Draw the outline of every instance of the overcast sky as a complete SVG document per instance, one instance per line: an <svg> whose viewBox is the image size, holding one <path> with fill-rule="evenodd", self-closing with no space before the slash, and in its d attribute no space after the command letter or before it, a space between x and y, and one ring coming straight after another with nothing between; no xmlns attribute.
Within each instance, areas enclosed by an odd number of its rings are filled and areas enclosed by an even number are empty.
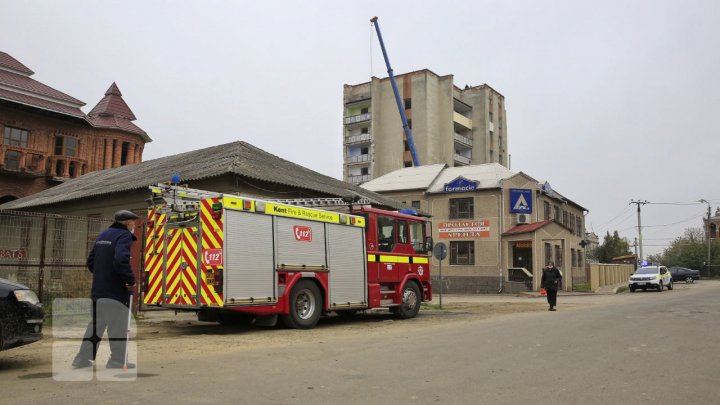
<svg viewBox="0 0 720 405"><path fill-rule="evenodd" d="M427 68L440 75L453 74L456 86L488 84L505 96L511 169L551 183L553 188L589 210L587 229L601 236L615 229L632 241L637 235L637 215L631 198L661 203L689 203L704 198L720 206L719 166L720 162L720 2L716 1L382 1L49 1L0 0L0 48L36 72L33 78L85 102L86 114L101 98L112 82L116 82L137 118L135 122L154 139L145 148L145 160L238 140L243 140L286 159L339 179L342 175L342 85L368 81L370 76L386 77L385 66L368 19L377 14L395 74ZM642 207L646 254L659 252L687 227L701 227L707 204L677 205L651 204Z"/></svg>

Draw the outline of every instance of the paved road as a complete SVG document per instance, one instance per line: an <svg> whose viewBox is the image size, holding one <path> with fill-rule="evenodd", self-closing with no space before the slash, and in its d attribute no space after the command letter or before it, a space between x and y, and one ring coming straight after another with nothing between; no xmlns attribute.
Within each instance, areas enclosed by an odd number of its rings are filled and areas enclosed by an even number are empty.
<svg viewBox="0 0 720 405"><path fill-rule="evenodd" d="M720 282L706 281L693 285L679 285L674 291L628 293L610 296L560 297L559 312L536 311L482 318L469 313L447 322L403 321L357 322L350 331L322 325L313 331L282 331L241 332L228 347L216 348L220 339L226 346L229 338L204 332L190 338L197 342L197 351L172 351L173 339L155 341L154 352L160 342L167 345L165 354L142 360L137 380L124 382L54 382L47 360L22 365L16 357L2 357L12 352L0 353L0 393L13 393L13 402L95 403L100 400L116 403L154 403L176 401L201 403L316 404L394 403L499 404L538 403L575 404L637 404L720 403L717 387L720 383L718 339L720 335ZM251 345L243 346L244 339L256 338ZM540 299L534 299L538 306L545 306ZM265 344L257 339L271 339Z"/></svg>

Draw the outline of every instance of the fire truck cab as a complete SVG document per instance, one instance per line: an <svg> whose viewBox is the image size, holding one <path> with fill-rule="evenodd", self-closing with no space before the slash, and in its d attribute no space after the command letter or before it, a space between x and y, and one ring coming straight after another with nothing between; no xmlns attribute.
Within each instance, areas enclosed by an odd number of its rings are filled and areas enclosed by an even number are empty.
<svg viewBox="0 0 720 405"><path fill-rule="evenodd" d="M280 202L191 189L181 186L160 184L151 188L153 194L145 228L143 298L145 304L198 312L199 319L219 322L241 319L272 326L279 317L288 328L313 328L323 313L351 314L359 310L386 307L400 318L415 317L422 302L433 299L430 279L430 251L432 246L427 219L420 216L362 206L346 214Z"/></svg>

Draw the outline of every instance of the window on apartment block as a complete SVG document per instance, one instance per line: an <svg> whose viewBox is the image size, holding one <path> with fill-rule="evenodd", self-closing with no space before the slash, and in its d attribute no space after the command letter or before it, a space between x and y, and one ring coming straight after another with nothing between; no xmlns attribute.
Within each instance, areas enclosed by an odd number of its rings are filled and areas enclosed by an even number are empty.
<svg viewBox="0 0 720 405"><path fill-rule="evenodd" d="M20 162L20 153L16 151L10 150L5 153L5 158L4 169L11 170L15 171L19 170Z"/></svg>
<svg viewBox="0 0 720 405"><path fill-rule="evenodd" d="M415 209L420 209L421 207L421 202L419 200L415 200L411 202L411 206Z"/></svg>
<svg viewBox="0 0 720 405"><path fill-rule="evenodd" d="M369 132L369 127L365 127L361 128L361 134L368 134Z"/></svg>
<svg viewBox="0 0 720 405"><path fill-rule="evenodd" d="M474 241L450 241L450 265L474 265Z"/></svg>
<svg viewBox="0 0 720 405"><path fill-rule="evenodd" d="M559 206L554 206L555 213L554 220L557 222L561 222L561 211Z"/></svg>
<svg viewBox="0 0 720 405"><path fill-rule="evenodd" d="M406 98L408 99L404 99L404 107L406 110L411 109L411 98Z"/></svg>
<svg viewBox="0 0 720 405"><path fill-rule="evenodd" d="M369 112L369 108L367 107L363 107L365 108L362 108L360 113L363 114L367 114Z"/></svg>
<svg viewBox="0 0 720 405"><path fill-rule="evenodd" d="M367 155L369 152L369 147L362 147L360 150L360 154L363 155Z"/></svg>
<svg viewBox="0 0 720 405"><path fill-rule="evenodd" d="M449 219L470 219L474 217L474 207L473 198L450 198L449 201Z"/></svg>
<svg viewBox="0 0 720 405"><path fill-rule="evenodd" d="M369 174L369 168L367 167L362 167L360 170L361 174L360 172L361 175L365 175Z"/></svg>
<svg viewBox="0 0 720 405"><path fill-rule="evenodd" d="M3 143L7 145L16 146L20 147L27 148L28 142L28 131L22 129L11 127L4 127Z"/></svg>
<svg viewBox="0 0 720 405"><path fill-rule="evenodd" d="M493 122L493 113L491 110L489 113L489 121L492 122Z"/></svg>

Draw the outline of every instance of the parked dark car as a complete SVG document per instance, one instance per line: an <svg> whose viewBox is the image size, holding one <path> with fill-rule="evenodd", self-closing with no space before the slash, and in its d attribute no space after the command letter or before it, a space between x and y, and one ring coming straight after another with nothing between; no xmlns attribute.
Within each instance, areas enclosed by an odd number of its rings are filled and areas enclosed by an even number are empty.
<svg viewBox="0 0 720 405"><path fill-rule="evenodd" d="M700 274L699 270L695 270L682 267L670 267L669 270L671 274L673 281L683 281L686 283L692 283L696 280L700 280Z"/></svg>
<svg viewBox="0 0 720 405"><path fill-rule="evenodd" d="M42 338L43 310L36 294L26 286L15 282L0 278L0 351L38 341Z"/></svg>

